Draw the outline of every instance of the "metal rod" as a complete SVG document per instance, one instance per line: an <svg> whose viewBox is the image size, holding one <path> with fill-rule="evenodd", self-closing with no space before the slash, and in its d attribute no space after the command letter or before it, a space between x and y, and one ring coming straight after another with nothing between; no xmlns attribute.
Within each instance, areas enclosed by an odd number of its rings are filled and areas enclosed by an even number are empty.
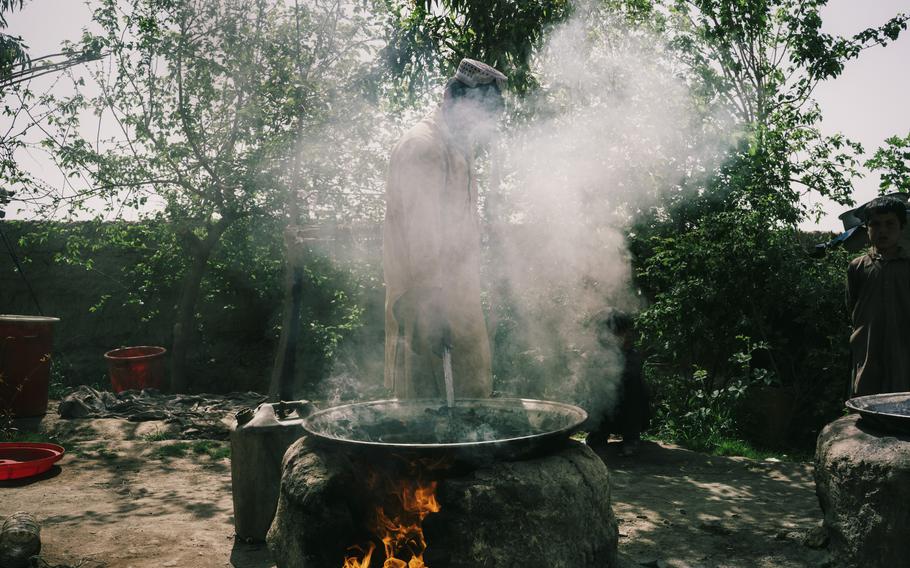
<svg viewBox="0 0 910 568"><path fill-rule="evenodd" d="M451 350L448 346L443 349L443 365L445 386L447 405L450 408L454 407L454 391L452 365Z"/></svg>

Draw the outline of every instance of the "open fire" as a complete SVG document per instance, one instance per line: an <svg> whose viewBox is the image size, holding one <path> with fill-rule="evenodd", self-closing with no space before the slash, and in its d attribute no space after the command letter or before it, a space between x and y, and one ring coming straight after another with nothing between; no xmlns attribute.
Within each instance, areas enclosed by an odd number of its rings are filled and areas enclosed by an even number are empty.
<svg viewBox="0 0 910 568"><path fill-rule="evenodd" d="M423 555L427 547L422 528L422 522L428 514L438 512L440 507L436 499L437 481L404 480L396 482L387 479L384 483L386 490L384 502L376 507L370 525L370 529L374 536L383 543L385 558L380 568L428 568L424 562ZM367 548L356 546L351 547L341 568L369 568L376 548L375 543L370 542ZM370 477L370 486L375 489L378 484L380 476L375 474Z"/></svg>

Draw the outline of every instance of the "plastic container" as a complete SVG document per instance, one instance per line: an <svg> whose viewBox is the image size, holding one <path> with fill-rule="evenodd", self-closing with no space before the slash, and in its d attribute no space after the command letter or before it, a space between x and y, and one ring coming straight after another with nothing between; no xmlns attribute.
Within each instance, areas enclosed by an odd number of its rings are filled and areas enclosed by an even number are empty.
<svg viewBox="0 0 910 568"><path fill-rule="evenodd" d="M231 431L231 466L235 532L238 537L250 541L264 541L277 509L282 471L282 459L288 447L305 434L302 424L303 419L312 412L312 405L306 400L278 403L262 403L255 412L248 409L240 411L237 416L238 425Z"/></svg>
<svg viewBox="0 0 910 568"><path fill-rule="evenodd" d="M53 324L61 320L53 317L18 315L0 315L0 387L0 412L11 412L14 417L40 416L46 413L48 404L48 390L52 350Z"/></svg>
<svg viewBox="0 0 910 568"><path fill-rule="evenodd" d="M41 549L40 532L40 526L35 517L29 513L22 511L12 513L0 526L0 566L7 568L27 568L32 565L31 558L38 555Z"/></svg>
<svg viewBox="0 0 910 568"><path fill-rule="evenodd" d="M34 476L49 470L54 464L62 458L65 452L64 448L58 445L45 443L5 442L0 444L0 480L16 479Z"/></svg>
<svg viewBox="0 0 910 568"><path fill-rule="evenodd" d="M147 388L163 389L165 385L165 348L156 346L137 346L121 348L109 351L103 355L108 363L109 374L114 392L118 393L127 390L141 390Z"/></svg>

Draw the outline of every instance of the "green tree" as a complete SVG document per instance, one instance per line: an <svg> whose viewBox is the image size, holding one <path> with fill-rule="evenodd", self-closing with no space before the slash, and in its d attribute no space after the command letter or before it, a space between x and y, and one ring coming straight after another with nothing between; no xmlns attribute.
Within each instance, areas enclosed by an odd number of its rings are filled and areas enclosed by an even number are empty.
<svg viewBox="0 0 910 568"><path fill-rule="evenodd" d="M821 211L811 209L803 198L810 193L850 204L853 179L858 176L860 146L840 135L826 136L819 131L821 112L811 95L819 83L839 77L846 62L859 57L865 48L890 43L906 28L908 16L902 14L849 38L823 33L820 11L826 2L679 0L668 2L613 2L631 20L658 29L679 56L689 87L709 116L728 115L743 132L720 167L665 191L657 205L635 222L632 241L636 281L651 303L639 322L647 338L652 378L662 386L665 424L694 416L680 431L705 423L702 412L709 404L729 408L749 384L782 384L792 388L794 408L807 416L843 394L846 374L846 323L841 305L844 259L839 254L817 261L809 259L798 237L797 223ZM717 413L723 434L731 435L733 424ZM818 425L802 423L805 432Z"/></svg>
<svg viewBox="0 0 910 568"><path fill-rule="evenodd" d="M892 190L910 192L910 132L906 137L894 136L885 139L885 145L878 149L872 157L864 165L871 170L881 172L880 189L882 193Z"/></svg>
<svg viewBox="0 0 910 568"><path fill-rule="evenodd" d="M74 209L96 207L99 198L105 199L108 214L117 215L130 206L141 212L151 201L164 207L158 215L174 230L181 255L173 268L181 283L174 311L171 378L175 390L187 387L186 360L192 339L199 333L198 304L203 283L214 254L231 228L282 215L290 194L304 193L310 213L319 214L343 201L346 178L338 175L340 163L327 168L332 142L352 144L353 134L323 127L353 108L349 103L363 91L357 64L369 60L359 48L371 46L359 30L367 24L362 9L338 2L313 2L305 8L261 0L252 5L234 0L206 0L202 2L169 2L134 0L128 4L104 0L95 14L114 72L100 68L93 74L102 94L88 102L98 115L113 118L121 131L101 143L69 135L78 124L78 116L57 124L57 157L62 167L74 175L87 175L91 184L70 203ZM311 153L299 141L303 137L324 137ZM348 38L356 48L340 49L340 38ZM84 103L78 94L71 104ZM363 183L347 192L355 195Z"/></svg>
<svg viewBox="0 0 910 568"><path fill-rule="evenodd" d="M12 74L16 66L25 66L29 60L25 45L21 36L13 36L0 32L0 81L5 82ZM17 8L20 9L24 6L24 0L0 0L0 29L7 29L7 23L5 14Z"/></svg>
<svg viewBox="0 0 910 568"><path fill-rule="evenodd" d="M711 110L728 112L743 128L746 142L735 155L742 161L751 161L757 178L742 186L746 191L730 196L730 200L753 207L761 206L776 219L791 225L811 213L802 198L811 191L844 204L850 203L853 179L859 175L857 154L862 152L861 146L839 134L824 136L818 128L822 113L811 96L819 83L839 77L847 61L857 59L865 49L893 42L906 27L909 15L899 14L883 24L846 38L823 33L821 11L828 0L752 0L737 2L714 0L660 0L653 2L610 2L626 12L631 21L657 28L680 57L693 93Z"/></svg>
<svg viewBox="0 0 910 568"><path fill-rule="evenodd" d="M508 74L510 90L522 93L536 85L530 66L532 57L543 41L550 26L564 19L571 12L568 0L537 0L527 1L505 0L387 0L389 19L387 45L384 50L384 60L394 76L403 79L402 89L420 92L439 78L452 76L461 58L481 59Z"/></svg>
<svg viewBox="0 0 910 568"><path fill-rule="evenodd" d="M30 112L38 97L30 87L32 80L46 75L57 74L77 65L100 57L100 44L89 34L85 34L79 43L64 42L59 52L30 58L23 38L0 32L0 95L4 102L0 115L9 123L0 134L0 219L4 214L3 207L12 201L13 188L24 186L30 190L40 188L42 184L20 165L16 155L26 148L33 132L42 129L48 123L57 119L58 111L61 115L72 109L59 109L47 114L41 113L36 116ZM6 13L24 7L24 0L0 0L0 31L7 28Z"/></svg>

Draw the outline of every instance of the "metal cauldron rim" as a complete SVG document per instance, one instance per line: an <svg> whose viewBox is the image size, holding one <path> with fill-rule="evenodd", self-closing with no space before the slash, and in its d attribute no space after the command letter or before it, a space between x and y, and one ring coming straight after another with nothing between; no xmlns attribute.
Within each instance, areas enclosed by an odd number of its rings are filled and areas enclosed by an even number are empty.
<svg viewBox="0 0 910 568"><path fill-rule="evenodd" d="M876 406L884 403L899 402L910 403L910 392L894 392L860 396L851 398L844 403L847 408L858 413L865 419L885 429L898 431L902 433L910 433L910 415L877 410Z"/></svg>
<svg viewBox="0 0 910 568"><path fill-rule="evenodd" d="M575 417L565 426L554 430L515 437L490 440L444 443L394 443L352 439L336 436L326 432L314 429L313 425L320 417L345 410L381 406L424 406L428 408L442 408L446 406L445 400L437 399L390 399L351 403L328 408L314 413L303 420L303 427L309 433L323 440L334 442L349 446L356 446L390 450L414 451L459 450L465 449L469 450L501 447L562 437L567 438L579 428L587 418L587 414L583 409L567 403L521 398L490 398L486 399L455 399L455 406L470 406L501 407L530 406L545 409L559 409Z"/></svg>

